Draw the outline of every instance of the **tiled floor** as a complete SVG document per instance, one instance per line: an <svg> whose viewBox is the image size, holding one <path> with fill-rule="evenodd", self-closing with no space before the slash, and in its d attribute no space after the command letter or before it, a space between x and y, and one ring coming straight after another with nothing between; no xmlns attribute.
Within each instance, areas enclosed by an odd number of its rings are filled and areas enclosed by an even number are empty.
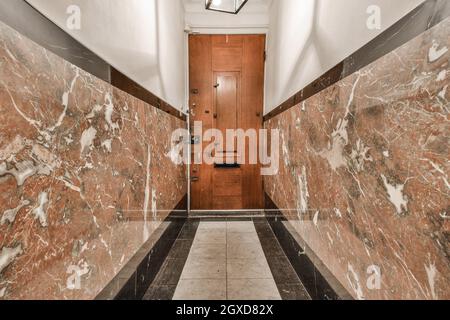
<svg viewBox="0 0 450 320"><path fill-rule="evenodd" d="M161 269L145 295L144 300L281 300L310 300L310 296L301 282L280 245L267 220L258 218L250 219L225 218L221 220L207 221L200 219L189 219L183 227L168 256Z"/></svg>
<svg viewBox="0 0 450 320"><path fill-rule="evenodd" d="M270 269L260 242L253 221L233 222L200 222L193 244L174 295L174 300L282 300Z"/></svg>

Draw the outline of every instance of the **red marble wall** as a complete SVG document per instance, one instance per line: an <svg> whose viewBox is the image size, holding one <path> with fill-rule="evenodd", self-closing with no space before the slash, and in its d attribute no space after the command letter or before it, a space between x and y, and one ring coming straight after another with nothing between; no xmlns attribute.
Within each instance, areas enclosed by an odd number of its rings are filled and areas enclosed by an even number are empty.
<svg viewBox="0 0 450 320"><path fill-rule="evenodd" d="M281 165L277 175L265 177L265 190L283 212L305 242L356 299L450 299L450 262L449 257L450 215L449 152L450 130L450 18L432 29L368 66L307 100L303 103L266 122L266 128L281 130ZM380 271L381 286L377 286L377 270Z"/></svg>
<svg viewBox="0 0 450 320"><path fill-rule="evenodd" d="M42 48L0 22L0 299L93 299L129 260L149 237L159 224L186 194L187 185L185 167L171 162L171 134L176 129L185 127L186 123L155 108L107 84ZM74 274L79 275L79 287L74 288Z"/></svg>

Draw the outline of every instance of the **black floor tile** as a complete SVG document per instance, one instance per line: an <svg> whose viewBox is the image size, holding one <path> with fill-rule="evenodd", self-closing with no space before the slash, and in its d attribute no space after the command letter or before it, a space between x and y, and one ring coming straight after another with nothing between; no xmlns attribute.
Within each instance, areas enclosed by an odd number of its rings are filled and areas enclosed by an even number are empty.
<svg viewBox="0 0 450 320"><path fill-rule="evenodd" d="M161 269L156 278L152 284L152 286L164 286L177 285L180 279L184 266L186 262L186 259L167 259L164 263Z"/></svg>
<svg viewBox="0 0 450 320"><path fill-rule="evenodd" d="M194 240L198 228L199 222L199 221L188 220L184 226L183 227L178 237L178 240Z"/></svg>
<svg viewBox="0 0 450 320"><path fill-rule="evenodd" d="M137 298L136 290L137 276L136 272L135 272L120 291L115 299L118 300L136 300Z"/></svg>
<svg viewBox="0 0 450 320"><path fill-rule="evenodd" d="M292 266L287 258L288 257L284 257L279 256L277 257L267 257L268 263L273 275L275 282L280 285L285 284L301 284L301 282Z"/></svg>
<svg viewBox="0 0 450 320"><path fill-rule="evenodd" d="M311 299L309 295L298 276L295 270L291 264L282 247L278 241L267 220L258 219L254 221L254 224L266 258L278 289L283 300L309 300Z"/></svg>
<svg viewBox="0 0 450 320"><path fill-rule="evenodd" d="M144 300L171 300L179 281L186 262L199 225L199 221L195 219L188 219L180 231L160 269L150 287L145 294Z"/></svg>
<svg viewBox="0 0 450 320"><path fill-rule="evenodd" d="M283 300L292 300L296 301L307 300L311 300L311 298L308 293L304 286L301 284L282 284L278 286L278 287L280 294Z"/></svg>
<svg viewBox="0 0 450 320"><path fill-rule="evenodd" d="M165 301L172 300L177 286L176 285L172 285L170 286L151 286L145 295L143 299L148 301L155 300L161 300Z"/></svg>
<svg viewBox="0 0 450 320"><path fill-rule="evenodd" d="M168 259L186 259L190 251L192 244L193 240L176 240L168 256Z"/></svg>
<svg viewBox="0 0 450 320"><path fill-rule="evenodd" d="M309 256L305 253L305 249L302 248L284 224L282 219L268 219L271 227L283 250L286 254L290 263L301 282L313 300L337 300L341 298L331 286L329 281L323 276Z"/></svg>

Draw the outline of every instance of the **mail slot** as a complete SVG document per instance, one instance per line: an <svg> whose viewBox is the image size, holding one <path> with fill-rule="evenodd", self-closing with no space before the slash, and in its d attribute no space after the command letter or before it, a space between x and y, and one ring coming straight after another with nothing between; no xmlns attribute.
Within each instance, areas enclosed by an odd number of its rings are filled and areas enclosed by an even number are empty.
<svg viewBox="0 0 450 320"><path fill-rule="evenodd" d="M231 169L236 168L240 168L240 164L236 163L230 164L223 163L225 164L219 164L215 163L214 166L216 168Z"/></svg>

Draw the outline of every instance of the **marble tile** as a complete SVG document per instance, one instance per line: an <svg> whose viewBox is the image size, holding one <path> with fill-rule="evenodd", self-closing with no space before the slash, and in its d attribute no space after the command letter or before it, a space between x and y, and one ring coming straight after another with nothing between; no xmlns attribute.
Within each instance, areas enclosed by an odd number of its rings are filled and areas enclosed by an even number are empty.
<svg viewBox="0 0 450 320"><path fill-rule="evenodd" d="M201 221L199 225L198 230L213 230L222 229L226 229L227 225L227 223L225 222L212 222L214 221L209 222Z"/></svg>
<svg viewBox="0 0 450 320"><path fill-rule="evenodd" d="M173 245L170 251L168 258L171 259L183 258L187 257L191 249L192 244L192 240L176 240Z"/></svg>
<svg viewBox="0 0 450 320"><path fill-rule="evenodd" d="M220 280L202 279L195 280L181 280L178 285L174 295L173 300L226 300L227 292L225 279Z"/></svg>
<svg viewBox="0 0 450 320"><path fill-rule="evenodd" d="M303 285L299 284L283 284L278 286L279 291L281 296L283 300L300 301L306 301L311 300L311 298L309 294Z"/></svg>
<svg viewBox="0 0 450 320"><path fill-rule="evenodd" d="M185 166L176 164L167 156L175 145L171 140L173 130L186 127L186 123L160 110L117 89L37 45L0 22L0 260L9 262L1 265L0 290L3 299L94 299L146 242L155 230L153 223L161 223L186 194L187 186Z"/></svg>
<svg viewBox="0 0 450 320"><path fill-rule="evenodd" d="M229 279L227 286L227 294L229 300L281 300L281 296L273 279Z"/></svg>
<svg viewBox="0 0 450 320"><path fill-rule="evenodd" d="M335 278L357 299L450 299L450 266L448 259L448 234L450 227L448 217L450 164L449 160L450 42L450 17L429 30L390 53L285 112L265 122L265 129L280 129L280 167L277 175L264 177L265 189L300 237ZM373 288L366 286L371 274L380 279L379 284Z"/></svg>
<svg viewBox="0 0 450 320"><path fill-rule="evenodd" d="M250 243L228 244L227 247L227 258L230 259L265 259L265 255L259 242L255 243Z"/></svg>
<svg viewBox="0 0 450 320"><path fill-rule="evenodd" d="M227 253L226 248L226 244L203 243L195 243L195 240L194 243L191 249L190 256L188 256L194 259L206 259L225 258Z"/></svg>
<svg viewBox="0 0 450 320"><path fill-rule="evenodd" d="M185 265L186 259L166 259L160 271L151 285L162 286L173 285L177 285L180 279L180 276Z"/></svg>
<svg viewBox="0 0 450 320"><path fill-rule="evenodd" d="M259 241L258 237L256 233L248 232L231 232L227 234L227 243L230 245L237 245L241 243L258 243Z"/></svg>
<svg viewBox="0 0 450 320"><path fill-rule="evenodd" d="M172 300L173 297L176 289L176 286L151 286L148 290L143 299L141 300L148 301L155 301L159 300L164 301Z"/></svg>
<svg viewBox="0 0 450 320"><path fill-rule="evenodd" d="M189 258L187 261L180 279L186 280L187 279L227 279L227 266L226 259L219 254L216 258Z"/></svg>
<svg viewBox="0 0 450 320"><path fill-rule="evenodd" d="M227 234L226 229L202 229L197 232L194 242L195 243L209 243L222 244L226 244L227 240Z"/></svg>
<svg viewBox="0 0 450 320"><path fill-rule="evenodd" d="M227 259L227 279L273 279L271 271L267 262L263 257L255 259Z"/></svg>
<svg viewBox="0 0 450 320"><path fill-rule="evenodd" d="M178 237L179 240L192 240L195 238L199 224L199 222L198 221L194 221L188 220L183 227Z"/></svg>
<svg viewBox="0 0 450 320"><path fill-rule="evenodd" d="M253 221L242 221L238 222L230 221L232 222L227 222L227 232L230 233L236 233L234 232L243 233L254 233L256 232Z"/></svg>
<svg viewBox="0 0 450 320"><path fill-rule="evenodd" d="M296 284L300 282L300 281L294 269L290 263L288 258L285 256L278 256L268 260L268 262L271 271L276 282L280 284Z"/></svg>

